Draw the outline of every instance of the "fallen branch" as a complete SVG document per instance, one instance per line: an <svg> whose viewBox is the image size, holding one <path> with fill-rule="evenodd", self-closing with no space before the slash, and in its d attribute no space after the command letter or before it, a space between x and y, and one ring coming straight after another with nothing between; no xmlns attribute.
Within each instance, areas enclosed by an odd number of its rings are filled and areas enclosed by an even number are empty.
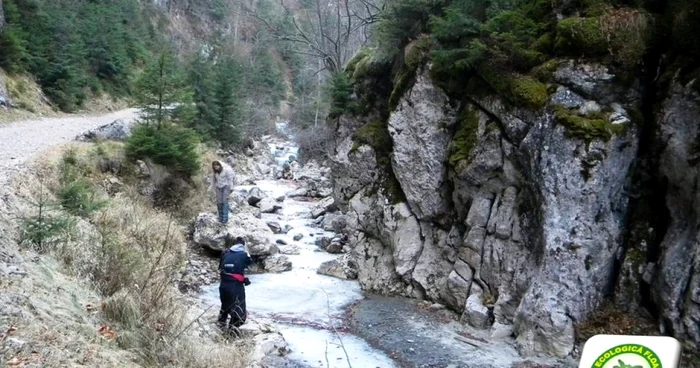
<svg viewBox="0 0 700 368"><path fill-rule="evenodd" d="M464 337L457 335L459 336L454 336L455 339L461 342L465 343L474 347L480 348L484 346L483 345L476 343Z"/></svg>
<svg viewBox="0 0 700 368"><path fill-rule="evenodd" d="M206 309L198 316L192 321L181 331L174 337L173 342L175 341L187 330L205 314L210 309L215 305L213 304Z"/></svg>
<svg viewBox="0 0 700 368"><path fill-rule="evenodd" d="M327 293L324 289L321 288L321 292L322 290L326 296L327 302L327 314L329 319L329 323L332 328L334 333L338 339L340 343L340 345L346 357L347 365L348 363L349 368L353 368L352 367L348 353L345 347L341 337L334 324L333 325L332 317L330 311L330 302L329 297Z"/></svg>

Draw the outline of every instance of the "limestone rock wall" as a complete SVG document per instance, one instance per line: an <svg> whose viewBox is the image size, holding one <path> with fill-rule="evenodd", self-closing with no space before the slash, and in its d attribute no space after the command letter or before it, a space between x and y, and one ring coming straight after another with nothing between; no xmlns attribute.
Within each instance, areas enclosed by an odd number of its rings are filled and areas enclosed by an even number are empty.
<svg viewBox="0 0 700 368"><path fill-rule="evenodd" d="M392 194L375 147L356 141L352 133L374 119L344 116L339 121L335 155L333 159L334 197L349 216L348 232L364 290L436 300L461 313L463 322L491 331L492 338L516 338L518 348L525 355L569 356L575 345L575 323L585 320L613 293L624 303L641 304L640 290L623 294L620 289L649 284L653 300L670 332L700 341L696 327L700 316L697 232L697 177L695 140L698 135L699 100L691 88L676 84L659 114L659 140L663 142L658 173L669 183L665 201L671 213L670 225L658 247L659 259L640 263L639 246L628 235L637 218L630 215L632 176L640 150L641 125L632 121L643 97L635 85L622 85L611 71L601 65L563 60L553 73L547 105L538 110L519 108L498 97L474 96L456 104L430 80L428 67L421 69L385 123L393 145L389 165L403 196ZM607 125L593 134L561 122L562 108L579 116L606 116ZM465 124L472 124L473 140L466 158L450 163L456 134Z"/></svg>

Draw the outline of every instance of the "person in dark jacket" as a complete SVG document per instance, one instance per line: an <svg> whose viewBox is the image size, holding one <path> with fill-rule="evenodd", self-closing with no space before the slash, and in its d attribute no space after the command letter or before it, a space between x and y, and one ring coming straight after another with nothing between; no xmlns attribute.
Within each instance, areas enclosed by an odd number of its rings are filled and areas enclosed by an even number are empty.
<svg viewBox="0 0 700 368"><path fill-rule="evenodd" d="M247 317L245 287L251 283L244 275L244 269L253 263L249 255L245 250L245 242L242 237L237 237L232 243L230 236L226 241L227 245L234 243L222 255L220 261L219 268L221 279L219 290L221 303L221 308L218 320L218 326L225 332L233 333L234 337L238 335L238 328L245 323ZM230 315L230 323L227 323Z"/></svg>

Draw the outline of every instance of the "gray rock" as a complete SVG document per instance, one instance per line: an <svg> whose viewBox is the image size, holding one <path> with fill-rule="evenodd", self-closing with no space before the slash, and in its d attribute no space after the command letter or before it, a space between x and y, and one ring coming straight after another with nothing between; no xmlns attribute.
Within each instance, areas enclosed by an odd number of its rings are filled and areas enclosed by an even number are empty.
<svg viewBox="0 0 700 368"><path fill-rule="evenodd" d="M76 140L83 141L113 140L122 141L126 139L131 135L131 131L133 126L133 122L129 122L119 119L113 122L89 131L76 137Z"/></svg>
<svg viewBox="0 0 700 368"><path fill-rule="evenodd" d="M357 264L347 255L343 255L336 259L324 262L320 265L317 271L318 274L326 275L342 279L357 279Z"/></svg>
<svg viewBox="0 0 700 368"><path fill-rule="evenodd" d="M259 188L258 187L254 187L250 189L250 190L247 197L248 204L252 206L256 206L262 200L267 197L263 191Z"/></svg>
<svg viewBox="0 0 700 368"><path fill-rule="evenodd" d="M298 241L302 239L303 238L303 234L300 233L295 235L294 234L293 239L294 241Z"/></svg>
<svg viewBox="0 0 700 368"><path fill-rule="evenodd" d="M274 234L278 234L282 232L282 230L281 225L277 222L276 222L271 221L266 223L270 229L271 229Z"/></svg>
<svg viewBox="0 0 700 368"><path fill-rule="evenodd" d="M334 211L336 208L335 201L333 197L329 197L321 200L312 210L312 218L316 219L317 218L325 214L330 211Z"/></svg>
<svg viewBox="0 0 700 368"><path fill-rule="evenodd" d="M266 272L270 272L277 273L289 271L292 269L292 263L287 256L280 254L274 254L267 257L263 260L263 266Z"/></svg>
<svg viewBox="0 0 700 368"><path fill-rule="evenodd" d="M563 86L559 86L556 92L552 96L550 100L553 104L560 105L566 108L571 109L580 107L586 103L585 99L579 95Z"/></svg>
<svg viewBox="0 0 700 368"><path fill-rule="evenodd" d="M579 109L579 114L583 116L589 116L587 115L592 114L599 113L602 109L601 107L597 102L593 101L586 101Z"/></svg>
<svg viewBox="0 0 700 368"><path fill-rule="evenodd" d="M285 195L291 198L298 197L303 197L307 195L308 193L308 189L302 187L288 193Z"/></svg>
<svg viewBox="0 0 700 368"><path fill-rule="evenodd" d="M480 329L484 329L488 327L489 319L489 312L488 308L484 305L481 299L482 297L482 293L475 293L470 295L467 299L464 314L464 318L467 323L472 326Z"/></svg>
<svg viewBox="0 0 700 368"><path fill-rule="evenodd" d="M451 140L449 130L455 121L455 112L449 107L447 95L431 83L427 71L419 74L415 83L389 118L388 129L393 141L392 167L412 211L418 219L431 219L445 212L447 204L446 168L444 164L448 155L449 144Z"/></svg>
<svg viewBox="0 0 700 368"><path fill-rule="evenodd" d="M286 245L280 245L278 246L279 250L280 253L286 255L299 255L301 250L299 246L294 244L290 244Z"/></svg>
<svg viewBox="0 0 700 368"><path fill-rule="evenodd" d="M327 249L331 242L331 239L328 237L323 236L325 237L317 237L315 240L315 245L325 250L326 249Z"/></svg>
<svg viewBox="0 0 700 368"><path fill-rule="evenodd" d="M652 282L653 299L660 311L661 317L665 321L664 332L673 334L680 339L687 339L700 345L700 332L697 327L700 320L700 268L697 263L700 258L700 248L697 244L700 226L699 205L700 192L696 184L700 171L698 165L697 138L700 133L698 118L700 114L700 97L697 92L697 88L691 84L684 86L677 80L672 85L668 98L664 101L662 112L658 117L660 128L659 138L664 147L659 154L659 169L661 177L668 181L669 186L665 194L665 205L668 209L669 223L660 246L661 251ZM655 234L660 229L654 229Z"/></svg>
<svg viewBox="0 0 700 368"><path fill-rule="evenodd" d="M275 246L272 240L272 232L262 220L255 218L252 214L244 213L235 214L229 218L229 222L225 225L218 222L217 218L214 214L204 213L198 216L194 224L194 228L193 241L199 245L217 251L223 251L225 248L225 240L227 236L242 236L246 241L246 247L251 255L261 256L265 256L278 253L279 249Z"/></svg>
<svg viewBox="0 0 700 368"><path fill-rule="evenodd" d="M276 198L276 201L279 202L285 202L283 201L287 198L284 196L280 196Z"/></svg>
<svg viewBox="0 0 700 368"><path fill-rule="evenodd" d="M267 197L266 197L259 201L256 205L260 210L263 213L275 213L283 208L275 199Z"/></svg>
<svg viewBox="0 0 700 368"><path fill-rule="evenodd" d="M325 248L328 253L335 254L339 254L343 252L343 247L341 243L337 242L332 242Z"/></svg>

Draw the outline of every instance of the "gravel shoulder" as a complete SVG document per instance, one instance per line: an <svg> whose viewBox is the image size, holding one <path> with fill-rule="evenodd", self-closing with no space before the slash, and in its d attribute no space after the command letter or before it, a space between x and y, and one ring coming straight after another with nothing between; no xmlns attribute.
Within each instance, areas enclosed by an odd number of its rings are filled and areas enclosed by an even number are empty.
<svg viewBox="0 0 700 368"><path fill-rule="evenodd" d="M348 321L352 332L364 338L374 347L387 353L403 367L439 368L510 368L555 368L576 366L575 362L546 361L539 359L524 359L518 356L511 340L491 340L487 331L481 331L469 328L459 323L457 315L438 306L415 300L370 295L351 307Z"/></svg>
<svg viewBox="0 0 700 368"><path fill-rule="evenodd" d="M137 118L137 109L126 109L100 116L73 116L61 118L50 118L22 121L0 125L0 185L6 184L6 180L11 176L11 172L17 169L30 158L52 146L68 143L81 133L112 122L118 119L130 120Z"/></svg>

